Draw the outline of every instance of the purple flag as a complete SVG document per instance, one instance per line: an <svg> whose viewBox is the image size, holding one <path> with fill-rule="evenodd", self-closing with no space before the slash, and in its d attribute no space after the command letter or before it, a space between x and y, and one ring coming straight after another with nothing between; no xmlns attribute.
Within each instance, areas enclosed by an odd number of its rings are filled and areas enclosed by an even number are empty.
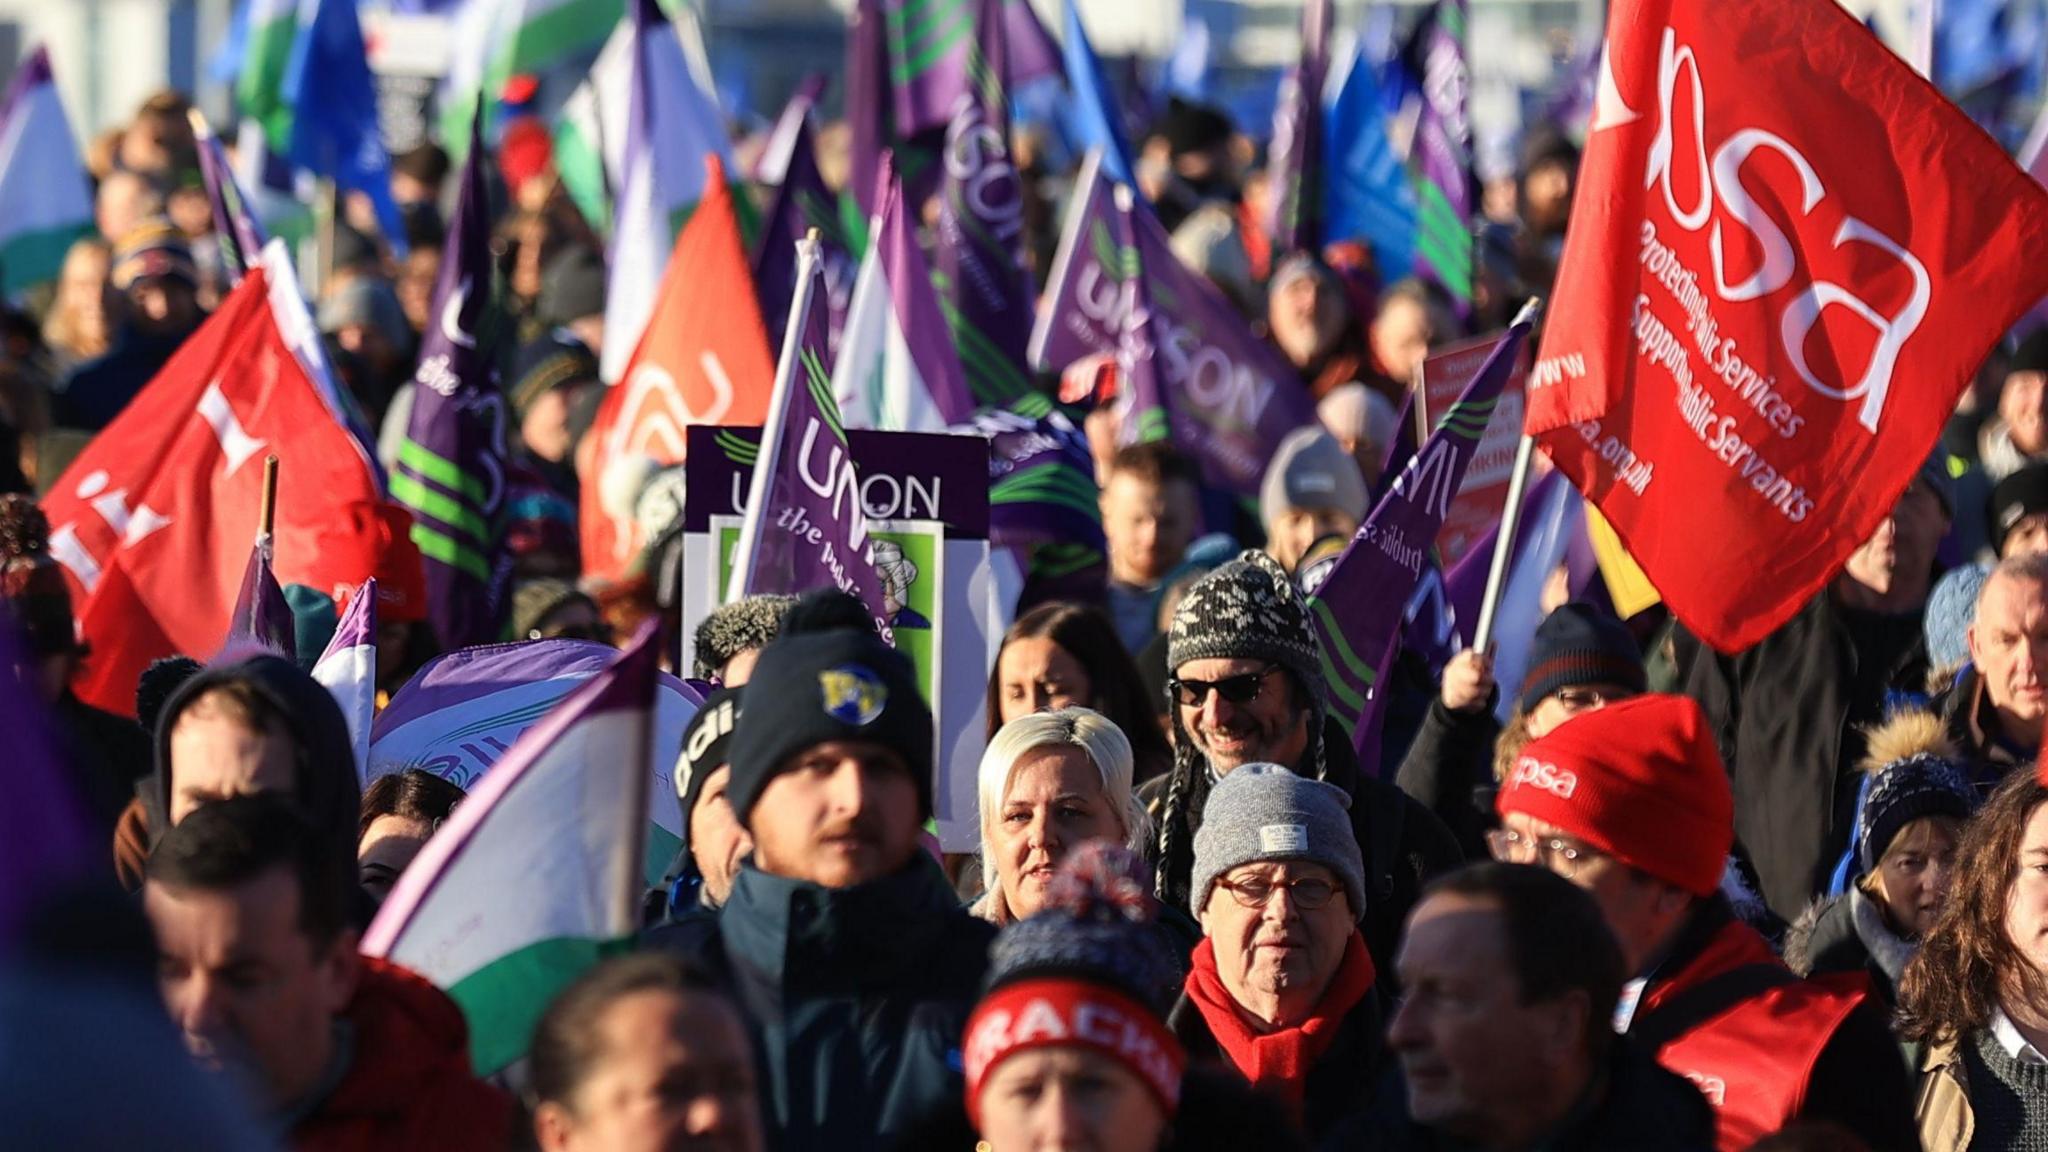
<svg viewBox="0 0 2048 1152"><path fill-rule="evenodd" d="M856 267L843 236L837 202L819 172L808 116L798 119L782 182L774 194L754 260L755 286L768 332L781 332L785 326L796 285L796 244L814 228L820 230L825 292L821 304L828 321L827 368L833 364L851 300Z"/></svg>
<svg viewBox="0 0 2048 1152"><path fill-rule="evenodd" d="M231 284L238 284L250 263L258 259L266 240L260 226L249 213L249 201L240 188L218 140L212 133L203 115L193 108L190 117L197 144L200 171L209 200L217 242L220 246Z"/></svg>
<svg viewBox="0 0 2048 1152"><path fill-rule="evenodd" d="M966 57L971 88L952 106L941 159L943 171L933 279L971 389L980 405L1005 405L1031 390L1025 359L1036 299L1023 252L1023 183L1011 158L1002 0L978 0L977 36Z"/></svg>
<svg viewBox="0 0 2048 1152"><path fill-rule="evenodd" d="M888 53L891 109L896 133L906 136L950 122L958 98L969 89L969 48L976 35L976 0L881 0Z"/></svg>
<svg viewBox="0 0 2048 1152"><path fill-rule="evenodd" d="M437 281L432 321L423 341L411 418L390 483L391 496L414 514L412 534L426 565L428 617L444 650L495 641L504 629L509 562L503 547L505 409L494 361L479 341L492 290L489 207L483 167L489 156L480 139L480 113L472 122L471 143Z"/></svg>
<svg viewBox="0 0 2048 1152"><path fill-rule="evenodd" d="M1008 548L1019 556L1036 599L1067 599L1102 602L1106 577L1106 546L1092 459L1083 431L1042 396L1034 394L1005 409L984 409L957 430L988 437L991 448L989 470L989 539L992 547Z"/></svg>
<svg viewBox="0 0 2048 1152"><path fill-rule="evenodd" d="M1403 470L1416 453L1419 439L1416 424L1417 388L1409 388L1398 416L1394 436L1389 446L1378 476L1372 478L1373 491L1381 491Z"/></svg>
<svg viewBox="0 0 2048 1152"><path fill-rule="evenodd" d="M826 340L821 263L816 243L806 240L800 244L798 283L735 553L727 600L763 593L796 593L833 586L853 594L867 605L884 637L892 636L857 476L823 360Z"/></svg>
<svg viewBox="0 0 2048 1152"><path fill-rule="evenodd" d="M265 533L253 545L233 610L224 646L257 645L296 660L295 642L296 632L293 614L272 572L272 541Z"/></svg>
<svg viewBox="0 0 2048 1152"><path fill-rule="evenodd" d="M1173 427L1158 367L1157 326L1144 275L1128 277L1124 282L1116 355L1122 386L1119 393L1119 436L1124 445L1172 439ZM1138 251L1137 227L1134 218L1134 197L1129 186L1118 184L1113 187L1112 237L1118 251Z"/></svg>
<svg viewBox="0 0 2048 1152"><path fill-rule="evenodd" d="M1256 338L1242 318L1213 285L1184 266L1172 252L1164 228L1141 202L1129 213L1135 244L1119 243L1111 185L1092 152L1077 181L1052 275L1051 304L1040 312L1030 345L1033 364L1056 370L1090 354L1119 352L1126 314L1139 295L1129 282L1142 276L1157 367L1175 442L1200 460L1209 485L1243 496L1256 497L1267 462L1288 432L1316 421L1308 395L1291 366Z"/></svg>
<svg viewBox="0 0 2048 1152"><path fill-rule="evenodd" d="M849 13L845 70L845 110L850 134L848 187L863 217L875 214L883 153L890 144L889 111L884 90L888 65L880 0L856 0Z"/></svg>
<svg viewBox="0 0 2048 1152"><path fill-rule="evenodd" d="M1013 86L1021 86L1041 78L1061 76L1064 70L1060 46L1039 19L1029 0L1003 0L1004 37L1007 43L1008 81Z"/></svg>
<svg viewBox="0 0 2048 1152"><path fill-rule="evenodd" d="M1380 499L1309 603L1331 698L1331 712L1353 737L1363 772L1376 772L1378 752L1375 736L1386 694L1375 691L1379 678L1388 668L1410 599L1469 462L1476 451L1532 322L1527 316L1512 325L1422 447Z"/></svg>
<svg viewBox="0 0 2048 1152"><path fill-rule="evenodd" d="M1285 83L1276 110L1273 137L1274 152L1268 167L1273 185L1274 218L1268 223L1276 254L1320 248L1323 225L1324 167L1323 91L1329 70L1328 39L1331 22L1331 0L1307 0L1302 9L1300 61Z"/></svg>
<svg viewBox="0 0 2048 1152"><path fill-rule="evenodd" d="M58 761L50 710L34 693L28 664L15 623L8 613L0 610L0 733L5 733L9 751L0 774L7 800L0 808L0 954L5 952L25 919L41 903L68 882L86 877L94 862L93 844L81 803L69 785L67 769ZM104 870L105 840L100 841L98 866Z"/></svg>
<svg viewBox="0 0 2048 1152"><path fill-rule="evenodd" d="M796 153L799 132L807 125L811 114L830 79L825 73L810 73L800 82L780 113L760 154L755 160L749 179L755 182L773 187L781 186L786 177L789 159Z"/></svg>
<svg viewBox="0 0 2048 1152"><path fill-rule="evenodd" d="M1473 245L1472 240L1471 138L1467 104L1469 78L1464 42L1467 0L1439 0L1432 9L1433 20L1422 32L1422 102L1410 155L1416 166L1418 214L1417 223L1416 272L1446 289L1461 316L1469 313L1472 294Z"/></svg>

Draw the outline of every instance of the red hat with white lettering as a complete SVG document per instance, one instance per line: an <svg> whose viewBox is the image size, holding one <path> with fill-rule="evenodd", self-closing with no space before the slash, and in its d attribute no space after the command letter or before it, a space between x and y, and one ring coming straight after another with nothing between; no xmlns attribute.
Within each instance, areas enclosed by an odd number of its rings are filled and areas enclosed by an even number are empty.
<svg viewBox="0 0 2048 1152"><path fill-rule="evenodd" d="M1148 870L1141 859L1119 844L1091 843L1079 846L1057 872L1040 913L1005 927L990 950L989 990L968 1020L962 1049L969 1117L981 1129L980 1096L985 1080L1010 1056L1042 1048L1080 1049L1108 1058L1129 1071L1148 1091L1168 1119L1176 1111L1186 1056L1164 1020L1180 981L1178 959L1157 919Z"/></svg>
<svg viewBox="0 0 2048 1152"><path fill-rule="evenodd" d="M1645 695L1573 717L1523 748L1496 798L1499 814L1519 813L1550 825L1622 863L1699 897L1716 892L1733 839L1733 804L1728 777L1702 709L1688 696Z"/></svg>

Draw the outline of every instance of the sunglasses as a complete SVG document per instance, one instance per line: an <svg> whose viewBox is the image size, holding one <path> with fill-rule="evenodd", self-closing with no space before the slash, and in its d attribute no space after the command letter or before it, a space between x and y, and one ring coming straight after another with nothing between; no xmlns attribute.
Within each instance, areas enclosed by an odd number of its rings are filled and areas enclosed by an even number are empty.
<svg viewBox="0 0 2048 1152"><path fill-rule="evenodd" d="M1269 665L1260 671L1242 674L1211 681L1191 678L1173 677L1170 686L1179 704L1190 707L1200 707L1212 691L1233 705L1245 705L1256 699L1266 678L1279 669L1279 665Z"/></svg>

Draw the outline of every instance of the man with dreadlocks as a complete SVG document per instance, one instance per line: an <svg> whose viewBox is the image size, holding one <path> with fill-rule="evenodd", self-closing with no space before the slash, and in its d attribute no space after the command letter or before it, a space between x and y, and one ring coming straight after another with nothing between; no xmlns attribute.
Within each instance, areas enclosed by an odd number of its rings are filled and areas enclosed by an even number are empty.
<svg viewBox="0 0 2048 1152"><path fill-rule="evenodd" d="M1402 924L1428 880L1462 862L1454 837L1436 816L1392 785L1361 775L1349 742L1328 716L1318 648L1305 603L1285 571L1263 552L1246 551L1195 583L1180 602L1168 632L1169 703L1173 720L1174 769L1139 790L1158 828L1156 869L1160 898L1173 906L1187 907L1196 835L1212 785L1239 766L1265 761L1335 785L1351 798L1349 817L1365 863L1365 906L1360 927L1378 971L1392 973Z"/></svg>

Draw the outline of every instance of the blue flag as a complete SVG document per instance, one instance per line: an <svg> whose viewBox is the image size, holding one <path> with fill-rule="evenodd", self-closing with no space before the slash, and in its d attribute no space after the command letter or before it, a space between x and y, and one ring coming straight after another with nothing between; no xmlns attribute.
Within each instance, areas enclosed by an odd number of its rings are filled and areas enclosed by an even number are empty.
<svg viewBox="0 0 2048 1152"><path fill-rule="evenodd" d="M1082 26L1075 0L1063 0L1063 58L1070 100L1065 106L1068 138L1078 152L1100 149L1102 168L1116 183L1133 184L1128 149L1120 123L1120 109Z"/></svg>
<svg viewBox="0 0 2048 1152"><path fill-rule="evenodd" d="M1332 240L1357 239L1369 243L1378 268L1395 273L1413 266L1416 219L1415 194L1405 166L1388 141L1385 107L1375 69L1365 55L1362 37L1349 71L1326 118L1327 237Z"/></svg>
<svg viewBox="0 0 2048 1152"><path fill-rule="evenodd" d="M339 189L365 193L375 206L380 228L394 252L403 255L406 249L403 222L390 191L390 163L380 135L377 98L354 0L308 0L315 8L311 21L300 18L280 92L292 113L287 155L294 165L333 180Z"/></svg>

